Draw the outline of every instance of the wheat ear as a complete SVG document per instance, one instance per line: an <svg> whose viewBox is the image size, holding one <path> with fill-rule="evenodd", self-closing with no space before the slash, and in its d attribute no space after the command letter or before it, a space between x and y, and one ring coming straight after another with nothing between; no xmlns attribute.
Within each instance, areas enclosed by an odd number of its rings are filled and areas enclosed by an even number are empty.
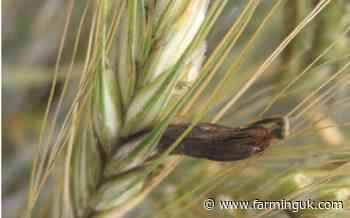
<svg viewBox="0 0 350 218"><path fill-rule="evenodd" d="M74 217L117 217L118 213L118 208L123 207L123 203L136 197L145 187L152 177L156 174L155 167L151 164L144 164L154 148L162 133L161 129L157 130L161 117L168 116L169 109L179 98L183 96L186 90L197 77L206 50L204 39L198 40L198 35L203 25L210 0L143 1L133 0L120 2L121 18L115 42L116 46L112 48L116 55L116 64L112 59L113 55L108 52L108 22L111 12L108 1L104 0L97 4L99 12L96 16L99 32L95 36L97 55L91 99L92 111L84 114L91 118L91 122L86 121L81 134L74 147L71 162L71 195ZM142 134L147 129L153 129L152 134Z"/></svg>

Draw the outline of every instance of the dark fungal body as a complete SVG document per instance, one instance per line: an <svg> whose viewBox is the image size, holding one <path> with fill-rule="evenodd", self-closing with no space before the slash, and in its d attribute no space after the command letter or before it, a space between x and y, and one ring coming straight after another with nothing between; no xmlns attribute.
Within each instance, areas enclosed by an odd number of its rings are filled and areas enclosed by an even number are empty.
<svg viewBox="0 0 350 218"><path fill-rule="evenodd" d="M288 135L289 125L287 118L283 117L277 117L260 120L243 128L234 128L208 123L200 123L193 128L192 130L170 154L183 155L189 156L197 158L202 158L217 161L233 161L247 158L266 149L271 144L286 137ZM161 154L169 148L190 125L189 123L183 124L170 125L161 139L158 145L158 154Z"/></svg>

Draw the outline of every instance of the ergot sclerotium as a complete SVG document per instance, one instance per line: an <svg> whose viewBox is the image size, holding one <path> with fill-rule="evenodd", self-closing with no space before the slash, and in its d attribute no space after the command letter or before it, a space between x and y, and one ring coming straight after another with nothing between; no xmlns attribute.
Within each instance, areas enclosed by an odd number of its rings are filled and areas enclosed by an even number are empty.
<svg viewBox="0 0 350 218"><path fill-rule="evenodd" d="M289 133L289 121L287 117L274 117L260 120L244 127L233 128L215 124L207 123L198 123L191 131L170 154L181 155L217 161L233 161L247 158L266 149L270 145L285 138ZM190 125L190 123L183 124L178 124L170 125L161 139L158 145L158 154L161 154L167 150Z"/></svg>

